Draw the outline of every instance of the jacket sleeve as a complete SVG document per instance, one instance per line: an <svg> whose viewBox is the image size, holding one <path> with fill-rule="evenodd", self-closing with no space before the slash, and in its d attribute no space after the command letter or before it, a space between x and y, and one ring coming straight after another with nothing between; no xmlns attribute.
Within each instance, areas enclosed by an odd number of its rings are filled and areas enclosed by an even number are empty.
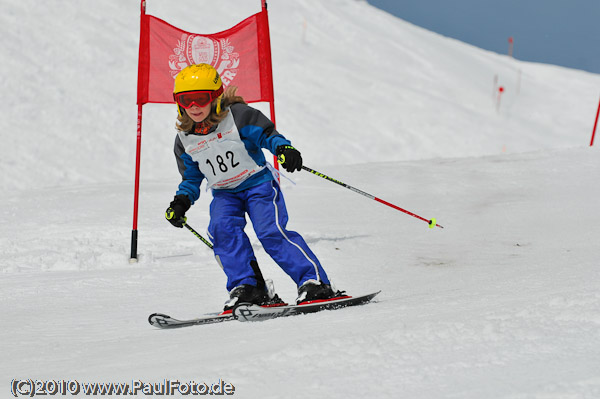
<svg viewBox="0 0 600 399"><path fill-rule="evenodd" d="M291 145L291 142L277 131L272 121L267 118L262 112L243 103L237 103L230 106L236 124L241 134L251 140L257 146L268 150L275 155L276 149L279 145Z"/></svg>
<svg viewBox="0 0 600 399"><path fill-rule="evenodd" d="M193 205L200 195L200 186L204 178L204 176L199 169L198 163L193 160L190 155L186 153L183 145L178 135L176 136L174 150L175 155L179 172L182 176L182 180L175 195L183 194L187 195Z"/></svg>

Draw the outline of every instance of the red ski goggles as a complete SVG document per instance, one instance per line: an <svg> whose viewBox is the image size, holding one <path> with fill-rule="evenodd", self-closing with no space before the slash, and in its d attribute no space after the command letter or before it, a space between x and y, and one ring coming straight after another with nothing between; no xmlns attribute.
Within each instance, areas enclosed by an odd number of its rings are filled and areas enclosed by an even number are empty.
<svg viewBox="0 0 600 399"><path fill-rule="evenodd" d="M191 108L194 104L200 107L204 107L209 104L215 99L219 97L223 92L222 86L220 89L214 90L190 91L186 92L174 93L174 99L177 104L185 109Z"/></svg>

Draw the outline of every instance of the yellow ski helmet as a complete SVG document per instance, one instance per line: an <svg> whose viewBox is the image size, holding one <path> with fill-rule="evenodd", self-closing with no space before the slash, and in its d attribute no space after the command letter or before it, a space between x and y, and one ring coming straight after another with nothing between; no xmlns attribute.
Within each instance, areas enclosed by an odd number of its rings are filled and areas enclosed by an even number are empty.
<svg viewBox="0 0 600 399"><path fill-rule="evenodd" d="M175 101L178 105L178 110L180 117L182 113L181 105L179 100L177 94L187 92L208 91L212 91L211 96L211 101L219 97L216 113L220 113L220 98L223 92L223 87L221 79L217 70L209 64L202 63L188 66L181 70L177 75L175 79L173 93Z"/></svg>

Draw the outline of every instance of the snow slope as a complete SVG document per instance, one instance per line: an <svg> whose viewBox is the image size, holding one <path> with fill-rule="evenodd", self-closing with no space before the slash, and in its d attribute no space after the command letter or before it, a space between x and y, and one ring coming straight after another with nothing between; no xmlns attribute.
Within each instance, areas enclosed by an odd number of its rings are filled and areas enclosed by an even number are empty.
<svg viewBox="0 0 600 399"><path fill-rule="evenodd" d="M0 307L5 324L1 332L0 396L8 398L12 378L75 380L82 382L160 382L166 379L212 383L222 379L236 386L234 398L361 398L365 397L456 398L597 398L600 394L600 306L598 257L600 173L597 148L588 148L600 80L599 75L512 60L425 31L355 0L270 2L278 126L302 152L307 165L425 217L436 217L444 229L429 230L426 224L310 174L296 173L282 181L291 218L289 227L302 233L338 287L355 294L382 289L378 302L364 307L250 324L232 323L170 331L156 331L146 323L147 314L158 311L186 318L219 309L226 298L225 279L208 250L190 232L172 228L162 217L179 179L172 156L174 107L166 105L145 105L140 223L140 263L128 264L135 135L135 92L139 3L111 1L88 3L4 1L1 17L2 91L0 170ZM208 1L183 2L176 10L170 2L149 1L148 11L184 29L209 32L225 29L259 9L259 4L242 0L213 3ZM263 272L274 280L280 296L293 300L296 288L263 251L254 235L250 234ZM208 223L209 192L188 213L190 224L203 233ZM497 113L492 97L493 75L508 89Z"/></svg>
<svg viewBox="0 0 600 399"><path fill-rule="evenodd" d="M363 1L333 0L325 2L303 0L270 4L277 120L279 129L290 137L312 165L346 164L487 155L586 145L589 141L598 99L599 75L509 59L418 28L372 7ZM0 150L0 173L12 176L1 181L1 189L48 187L56 185L129 181L133 173L137 108L136 95L139 6L137 2L102 1L96 4L71 4L57 0L45 2L4 0L0 19L3 39L0 48L3 60L0 70L3 107L0 130L6 143ZM215 4L211 1L185 0L176 8L170 2L148 1L148 12L190 31L213 32L223 30L260 9L260 1L230 0ZM143 179L172 179L177 177L170 151L175 115L174 106L149 104L144 107ZM492 94L495 76L506 89L498 114ZM45 166L33 174L28 168L41 160ZM43 153L18 149L43 148Z"/></svg>

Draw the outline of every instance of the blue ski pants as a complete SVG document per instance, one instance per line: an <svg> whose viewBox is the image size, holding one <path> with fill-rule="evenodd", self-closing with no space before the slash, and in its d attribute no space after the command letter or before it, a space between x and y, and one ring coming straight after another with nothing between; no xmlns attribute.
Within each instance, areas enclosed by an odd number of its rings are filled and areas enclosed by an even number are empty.
<svg viewBox="0 0 600 399"><path fill-rule="evenodd" d="M313 279L329 285L329 280L318 259L309 248L303 238L296 232L287 230L288 215L283 196L277 182L269 181L240 192L222 192L213 189L213 199L210 206L210 222L208 230L214 245L215 256L222 266L227 278L227 287L229 291L241 284L257 285L257 281L250 262L256 259L249 239L244 230L246 223L245 213L249 216L256 234L266 252L294 281L299 286L308 280Z"/></svg>

